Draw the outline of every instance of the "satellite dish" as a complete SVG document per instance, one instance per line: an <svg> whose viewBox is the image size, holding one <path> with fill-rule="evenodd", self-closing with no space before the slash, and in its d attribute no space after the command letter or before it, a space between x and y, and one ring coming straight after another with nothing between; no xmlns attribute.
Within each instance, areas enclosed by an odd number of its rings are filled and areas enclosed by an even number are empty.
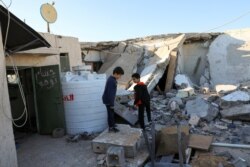
<svg viewBox="0 0 250 167"><path fill-rule="evenodd" d="M54 23L57 19L57 14L56 10L53 6L54 4L53 2L53 5L52 5L48 3L41 5L40 12L43 19L47 22L48 28L48 32L50 32L49 27L49 23Z"/></svg>

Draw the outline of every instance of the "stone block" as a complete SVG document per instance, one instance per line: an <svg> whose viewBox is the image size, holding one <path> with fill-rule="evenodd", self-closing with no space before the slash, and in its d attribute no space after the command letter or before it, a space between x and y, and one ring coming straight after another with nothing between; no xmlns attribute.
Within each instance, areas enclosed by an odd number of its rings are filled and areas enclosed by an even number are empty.
<svg viewBox="0 0 250 167"><path fill-rule="evenodd" d="M123 147L118 147L112 146L108 148L107 153L106 159L107 165L109 167L125 167L125 158L124 151Z"/></svg>
<svg viewBox="0 0 250 167"><path fill-rule="evenodd" d="M126 157L132 157L132 158L136 156L138 150L141 146L142 138L142 133L141 129L136 128L132 128L128 125L118 124L117 127L120 131L117 133L110 133L107 129L94 139L92 141L92 148L95 153L106 153L107 149L111 146L116 146L123 147L125 154Z"/></svg>
<svg viewBox="0 0 250 167"><path fill-rule="evenodd" d="M200 119L201 118L196 115L191 115L190 119L189 120L189 124L193 126L197 126L200 120Z"/></svg>

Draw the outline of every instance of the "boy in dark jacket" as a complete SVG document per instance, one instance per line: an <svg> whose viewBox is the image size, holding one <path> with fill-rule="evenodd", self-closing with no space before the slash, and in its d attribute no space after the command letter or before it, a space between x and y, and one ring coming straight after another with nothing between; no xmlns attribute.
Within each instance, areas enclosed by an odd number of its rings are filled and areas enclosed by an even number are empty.
<svg viewBox="0 0 250 167"><path fill-rule="evenodd" d="M135 98L134 104L137 108L138 106L138 117L139 123L142 129L145 130L144 115L144 110L146 107L147 116L149 124L150 122L151 124L151 120L150 103L150 96L148 92L147 87L143 82L140 82L140 74L136 73L135 72L132 76L132 81L137 84L134 86Z"/></svg>
<svg viewBox="0 0 250 167"><path fill-rule="evenodd" d="M106 106L107 110L108 118L109 131L112 132L119 132L119 130L115 127L114 110L114 104L117 88L117 81L124 73L123 69L120 67L115 67L113 71L113 75L111 76L107 79L104 91L102 98L103 102Z"/></svg>

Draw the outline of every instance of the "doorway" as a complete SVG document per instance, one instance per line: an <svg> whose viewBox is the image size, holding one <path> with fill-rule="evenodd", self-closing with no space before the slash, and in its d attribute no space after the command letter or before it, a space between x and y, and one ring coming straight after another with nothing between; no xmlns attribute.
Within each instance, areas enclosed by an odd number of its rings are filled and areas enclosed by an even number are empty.
<svg viewBox="0 0 250 167"><path fill-rule="evenodd" d="M52 66L34 67L27 67L29 68L19 67L18 70L18 75L12 68L7 68L7 76L8 86L10 101L12 116L14 119L19 118L18 120L14 121L13 125L14 132L37 132L41 134L51 134L54 129L59 128L65 128L64 110L60 79L59 69L59 65L50 65ZM26 104L27 114L27 118L25 112L24 114L25 105ZM20 86L22 87L23 92L21 91ZM24 125L21 127L17 126ZM18 117L23 116L20 118Z"/></svg>

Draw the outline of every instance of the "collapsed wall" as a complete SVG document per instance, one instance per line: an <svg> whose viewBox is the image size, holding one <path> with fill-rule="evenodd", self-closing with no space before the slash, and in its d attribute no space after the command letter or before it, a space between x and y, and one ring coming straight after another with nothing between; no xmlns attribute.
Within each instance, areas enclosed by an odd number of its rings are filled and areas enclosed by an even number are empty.
<svg viewBox="0 0 250 167"><path fill-rule="evenodd" d="M226 32L215 39L211 44L209 48L209 51L207 55L209 62L211 81L211 83L213 86L217 84L235 84L246 81L250 80L250 51L250 29L245 29L241 30L237 30Z"/></svg>
<svg viewBox="0 0 250 167"><path fill-rule="evenodd" d="M185 36L184 34L170 34L172 35L152 36L150 37L133 39L119 42L102 42L93 44L87 43L82 43L82 49L85 56L84 60L90 61L100 61L103 63L101 67L98 72L101 73L105 73L108 75L112 75L113 70L116 66L120 66L124 69L125 73L123 77L118 81L120 88L127 88L132 91L133 86L131 82L131 75L136 72L141 73L141 81L146 83L150 92L156 85L162 76L169 62L170 58L170 52L175 49L179 48L182 44L184 42Z"/></svg>

